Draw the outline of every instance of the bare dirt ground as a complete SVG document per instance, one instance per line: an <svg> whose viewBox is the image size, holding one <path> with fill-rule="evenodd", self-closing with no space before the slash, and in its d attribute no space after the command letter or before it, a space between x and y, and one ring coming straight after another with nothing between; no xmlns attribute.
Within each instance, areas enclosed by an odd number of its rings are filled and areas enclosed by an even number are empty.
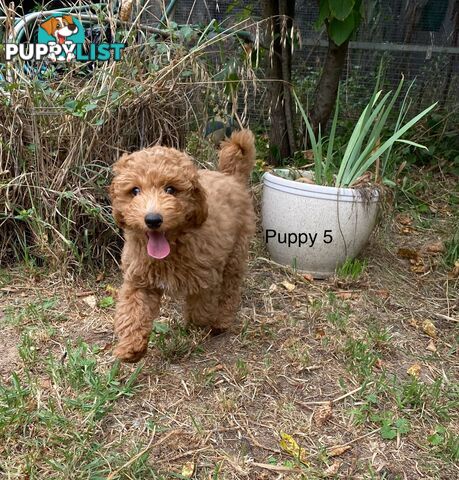
<svg viewBox="0 0 459 480"><path fill-rule="evenodd" d="M145 479L193 478L202 479L450 479L459 477L458 370L457 341L459 310L458 278L441 264L443 243L455 222L454 214L437 206L434 220L428 225L412 211L396 215L383 230L377 231L364 255L369 265L356 280L337 278L327 281L314 281L271 263L258 243L254 245L237 325L233 331L214 338L196 330L186 331L181 324L180 304L168 298L155 325L148 356L137 366L118 365L111 356L113 305L121 278L114 272L81 279L28 267L2 270L0 293L1 346L0 367L0 478Z"/></svg>

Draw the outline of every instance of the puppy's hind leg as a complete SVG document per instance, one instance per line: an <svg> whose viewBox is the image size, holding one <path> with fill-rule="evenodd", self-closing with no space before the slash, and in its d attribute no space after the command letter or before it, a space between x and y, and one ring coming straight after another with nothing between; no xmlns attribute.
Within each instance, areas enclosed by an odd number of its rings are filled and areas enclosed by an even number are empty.
<svg viewBox="0 0 459 480"><path fill-rule="evenodd" d="M126 282L120 290L117 305L115 319L115 331L119 340L114 352L116 357L125 362L137 362L144 356L147 350L149 337L151 332L153 320L159 315L160 301L162 292L157 289L138 288Z"/></svg>
<svg viewBox="0 0 459 480"><path fill-rule="evenodd" d="M218 290L207 288L209 289L204 289L195 294L187 295L185 305L185 319L187 324L191 324L200 327L209 327L213 329L217 322L216 317L218 310L218 303L219 291Z"/></svg>
<svg viewBox="0 0 459 480"><path fill-rule="evenodd" d="M241 239L229 257L224 270L222 283L218 303L218 312L214 329L225 330L230 327L234 320L240 304L241 298L241 288L246 270L246 265L248 250L247 240Z"/></svg>

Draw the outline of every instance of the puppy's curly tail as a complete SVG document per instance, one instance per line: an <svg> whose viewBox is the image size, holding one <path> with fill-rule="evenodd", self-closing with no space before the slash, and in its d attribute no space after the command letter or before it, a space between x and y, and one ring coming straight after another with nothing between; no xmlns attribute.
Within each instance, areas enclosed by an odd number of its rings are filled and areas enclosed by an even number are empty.
<svg viewBox="0 0 459 480"><path fill-rule="evenodd" d="M255 164L256 155L255 146L255 139L253 133L248 129L244 129L233 133L229 139L221 143L221 148L219 154L219 170L223 173L234 176L239 181L246 183L249 176Z"/></svg>

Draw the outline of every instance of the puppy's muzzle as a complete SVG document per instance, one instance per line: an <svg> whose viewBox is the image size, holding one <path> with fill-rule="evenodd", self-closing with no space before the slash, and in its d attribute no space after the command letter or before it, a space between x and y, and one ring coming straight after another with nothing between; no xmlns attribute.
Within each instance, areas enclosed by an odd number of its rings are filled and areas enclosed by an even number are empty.
<svg viewBox="0 0 459 480"><path fill-rule="evenodd" d="M163 217L159 214L154 214L150 213L146 215L144 219L146 224L148 228L152 229L156 229L160 227L163 222Z"/></svg>

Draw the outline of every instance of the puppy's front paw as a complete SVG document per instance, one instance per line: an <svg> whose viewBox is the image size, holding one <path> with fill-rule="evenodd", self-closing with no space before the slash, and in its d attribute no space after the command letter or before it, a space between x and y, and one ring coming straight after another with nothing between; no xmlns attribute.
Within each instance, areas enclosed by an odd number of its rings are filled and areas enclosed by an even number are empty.
<svg viewBox="0 0 459 480"><path fill-rule="evenodd" d="M134 363L139 361L146 354L148 345L147 342L143 343L133 343L122 339L114 349L114 355L120 360L124 362L130 363Z"/></svg>

